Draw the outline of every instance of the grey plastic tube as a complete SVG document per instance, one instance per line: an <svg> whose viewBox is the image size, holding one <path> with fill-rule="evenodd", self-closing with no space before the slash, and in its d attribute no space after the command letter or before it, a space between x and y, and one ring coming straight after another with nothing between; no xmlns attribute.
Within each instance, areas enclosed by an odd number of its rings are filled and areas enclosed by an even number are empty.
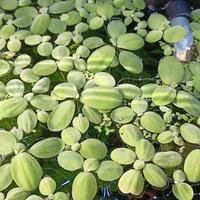
<svg viewBox="0 0 200 200"><path fill-rule="evenodd" d="M175 44L174 46L176 50L176 56L179 60L183 61L187 61L191 59L191 51L193 51L193 46L194 42L191 29L190 30L189 19L187 17L183 16L178 16L172 19L171 18L171 22L173 26L177 25L181 25L186 31L187 32L187 36L183 39Z"/></svg>
<svg viewBox="0 0 200 200"><path fill-rule="evenodd" d="M186 31L187 32L187 36L182 40L174 45L176 52L176 56L179 60L183 61L187 61L191 60L194 54L194 42L192 34L192 32L189 25L190 13L190 6L189 1L185 0L146 0L146 3L149 9L153 11L165 10L165 11L167 15L171 21L171 23L173 26L177 25L181 25Z"/></svg>
<svg viewBox="0 0 200 200"><path fill-rule="evenodd" d="M170 19L173 26L178 25L182 26L186 31L187 32L187 36L182 40L174 44L174 46L176 50L176 56L179 60L184 61L188 61L192 58L193 54L193 50L194 50L193 46L194 42L191 29L190 28L189 20L190 18L190 8L189 4L187 0L170 0L167 5L166 10L166 12Z"/></svg>

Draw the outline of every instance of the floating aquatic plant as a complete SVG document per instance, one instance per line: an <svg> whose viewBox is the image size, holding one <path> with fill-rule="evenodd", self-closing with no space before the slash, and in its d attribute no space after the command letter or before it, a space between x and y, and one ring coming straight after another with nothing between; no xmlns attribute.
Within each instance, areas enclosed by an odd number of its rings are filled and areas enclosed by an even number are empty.
<svg viewBox="0 0 200 200"><path fill-rule="evenodd" d="M41 200L45 198L56 200L88 200L103 199L99 196L101 188L109 194L124 195L120 198L136 197L144 199L148 187L160 192L172 187L173 196L180 200L191 200L195 194L192 184L200 182L200 79L200 61L199 57L200 49L200 10L195 10L191 12L192 19L190 24L197 47L197 56L192 62L182 63L173 54L175 50L173 45L184 38L188 34L182 26L172 26L167 18L162 14L154 13L147 17L144 11L146 6L144 0L116 0L112 1L74 0L0 0L0 7L0 187L0 200Z"/></svg>

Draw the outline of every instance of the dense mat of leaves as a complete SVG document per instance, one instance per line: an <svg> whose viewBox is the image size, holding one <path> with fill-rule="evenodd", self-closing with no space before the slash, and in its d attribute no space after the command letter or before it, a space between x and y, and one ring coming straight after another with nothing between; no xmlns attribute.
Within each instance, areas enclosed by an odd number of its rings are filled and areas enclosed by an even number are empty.
<svg viewBox="0 0 200 200"><path fill-rule="evenodd" d="M173 197L180 200L191 200L195 194L193 184L200 182L200 62L199 56L189 63L181 63L174 55L173 44L183 39L187 34L184 28L180 26L171 26L169 21L164 15L156 13L146 16L144 12L146 6L143 0L107 0L103 1L83 0L0 0L0 200L40 200L46 198L56 200L85 200L102 199L111 193L115 195L109 199L127 199L138 197L145 199L146 192L150 190L159 191L165 191L172 187ZM198 54L200 50L200 10L193 10L191 27L197 46ZM162 199L169 198L166 193L162 193Z"/></svg>

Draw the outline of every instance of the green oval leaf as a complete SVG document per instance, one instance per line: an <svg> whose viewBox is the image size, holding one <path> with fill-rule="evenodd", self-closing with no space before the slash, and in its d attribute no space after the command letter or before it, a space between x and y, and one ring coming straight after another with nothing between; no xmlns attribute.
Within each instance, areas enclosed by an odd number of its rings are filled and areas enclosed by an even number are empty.
<svg viewBox="0 0 200 200"><path fill-rule="evenodd" d="M143 64L141 59L136 55L130 52L126 51L121 51L119 55L119 61L122 66L128 71L134 74L138 74L142 72L143 68Z"/></svg>

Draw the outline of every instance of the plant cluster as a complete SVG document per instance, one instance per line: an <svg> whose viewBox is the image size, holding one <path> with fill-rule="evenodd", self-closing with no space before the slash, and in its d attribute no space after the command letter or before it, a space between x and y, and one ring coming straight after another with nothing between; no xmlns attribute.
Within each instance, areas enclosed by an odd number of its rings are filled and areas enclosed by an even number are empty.
<svg viewBox="0 0 200 200"><path fill-rule="evenodd" d="M101 187L107 187L111 190L120 191L125 196L129 194L138 197L144 193L147 185L163 191L171 183L174 196L180 200L192 200L194 195L192 184L200 182L200 59L199 54L192 62L182 63L174 56L173 44L183 39L187 34L184 28L180 26L171 26L170 21L163 15L156 12L147 17L144 12L146 6L143 0L103 0L99 1L89 0L0 0L0 192L0 200L41 200L45 198L52 200L86 200L101 199L96 195ZM193 10L191 27L197 46L198 54L200 50L200 10ZM63 170L58 181L56 174L58 170ZM70 179L62 188L61 183L65 182ZM52 167L55 171L47 170Z"/></svg>

